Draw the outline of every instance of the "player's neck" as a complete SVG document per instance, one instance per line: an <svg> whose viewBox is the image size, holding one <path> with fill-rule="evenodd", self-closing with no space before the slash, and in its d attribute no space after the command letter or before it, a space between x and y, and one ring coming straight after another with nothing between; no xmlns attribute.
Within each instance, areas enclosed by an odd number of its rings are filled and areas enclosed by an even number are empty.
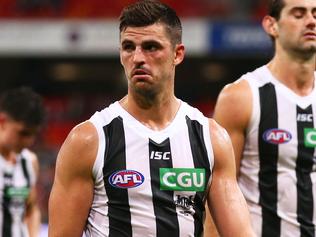
<svg viewBox="0 0 316 237"><path fill-rule="evenodd" d="M180 102L174 95L170 98L162 98L156 101L146 102L137 97L130 95L125 96L120 102L121 106L136 119L150 129L159 131L165 128L172 122L176 115L178 111L180 106Z"/></svg>
<svg viewBox="0 0 316 237"><path fill-rule="evenodd" d="M276 56L269 62L268 67L274 77L290 89L295 93L301 96L305 96L309 94L313 91L314 87L314 77L315 63L314 58L311 60L300 60L298 59L294 60L288 57L278 57Z"/></svg>

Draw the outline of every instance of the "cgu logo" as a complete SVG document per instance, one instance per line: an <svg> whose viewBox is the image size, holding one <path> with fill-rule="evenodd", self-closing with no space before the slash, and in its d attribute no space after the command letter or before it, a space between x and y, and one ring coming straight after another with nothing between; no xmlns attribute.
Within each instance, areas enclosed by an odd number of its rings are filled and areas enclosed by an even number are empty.
<svg viewBox="0 0 316 237"><path fill-rule="evenodd" d="M205 189L205 182L206 184L205 177L205 169L183 168L160 168L159 172L160 174L160 186L161 190L184 191L204 191Z"/></svg>
<svg viewBox="0 0 316 237"><path fill-rule="evenodd" d="M110 176L108 180L110 184L114 187L119 188L133 188L141 185L144 181L144 176L139 172L132 170L121 170L114 173Z"/></svg>
<svg viewBox="0 0 316 237"><path fill-rule="evenodd" d="M312 128L305 128L304 131L304 143L306 147L308 147L312 148L316 147L316 129Z"/></svg>
<svg viewBox="0 0 316 237"><path fill-rule="evenodd" d="M287 131L282 129L274 128L275 129L266 130L268 131L264 132L263 137L264 141L265 141L272 144L283 144L288 142L292 139L292 135Z"/></svg>

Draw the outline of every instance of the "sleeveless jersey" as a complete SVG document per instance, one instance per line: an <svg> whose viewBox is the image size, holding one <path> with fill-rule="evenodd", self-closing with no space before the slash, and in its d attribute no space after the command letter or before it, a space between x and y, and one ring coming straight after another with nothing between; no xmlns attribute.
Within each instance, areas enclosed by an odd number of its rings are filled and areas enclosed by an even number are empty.
<svg viewBox="0 0 316 237"><path fill-rule="evenodd" d="M252 72L241 77L248 81L252 92L253 102L252 115L248 128L243 156L240 169L239 185L248 203L254 228L258 236L269 237L295 237L299 236L308 237L315 237L315 227L316 219L315 215L316 187L315 158L316 136L315 122L316 114L316 88L307 96L299 96L277 80L273 76L267 67L263 66Z"/></svg>
<svg viewBox="0 0 316 237"><path fill-rule="evenodd" d="M29 237L28 231L26 225L23 221L26 208L26 201L30 192L30 188L35 184L36 179L35 174L32 163L32 155L26 148L17 157L16 164L8 163L0 154L0 196L1 200L0 209L1 216L0 217L0 237Z"/></svg>
<svg viewBox="0 0 316 237"><path fill-rule="evenodd" d="M214 161L209 132L208 118L204 117L198 110L181 101L180 108L171 124L161 131L154 131L146 127L133 117L116 102L100 112L96 112L90 119L96 128L99 136L99 147L93 171L95 181L94 196L85 231L86 236L91 237L109 236L114 237L170 237L201 236L203 232L204 212L204 204L211 177L211 173Z"/></svg>

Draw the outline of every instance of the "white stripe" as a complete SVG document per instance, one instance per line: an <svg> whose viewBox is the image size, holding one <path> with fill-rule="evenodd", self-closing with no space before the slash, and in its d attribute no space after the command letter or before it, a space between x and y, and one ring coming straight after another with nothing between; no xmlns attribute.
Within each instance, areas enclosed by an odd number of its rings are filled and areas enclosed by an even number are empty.
<svg viewBox="0 0 316 237"><path fill-rule="evenodd" d="M278 120L279 124L278 128L283 130L290 131L292 138L289 142L279 145L278 177L278 215L282 217L281 222L281 236L299 236L300 234L299 229L296 227L300 225L297 221L297 190L296 185L297 181L295 169L296 165L296 158L298 154L297 147L297 123L296 118L297 116L296 107L293 103L289 103L289 100L281 94L277 92ZM278 86L276 86L276 90L280 90Z"/></svg>
<svg viewBox="0 0 316 237"><path fill-rule="evenodd" d="M188 129L180 129L182 134L175 137L171 137L170 141L171 149L173 157L186 157L186 159L173 159L173 167L190 168L194 167L192 153L189 141ZM183 207L177 207L177 211L179 226L179 236L194 236L194 218L190 215L185 215ZM189 198L191 195L194 200L195 192L191 192L187 191L188 192L181 192L174 192L174 197L175 203L178 198ZM183 120L181 125L187 128L186 122ZM184 235L189 233L189 235Z"/></svg>
<svg viewBox="0 0 316 237"><path fill-rule="evenodd" d="M137 187L128 189L129 200L129 204L131 209L131 220L133 228L133 237L156 236L156 225L152 200L152 193L150 176L149 157L148 139L143 139L137 134L128 127L124 126L126 142L126 161L127 169L134 170L140 172L145 178L144 183ZM136 143L140 146L132 145ZM141 199L140 197L146 197Z"/></svg>

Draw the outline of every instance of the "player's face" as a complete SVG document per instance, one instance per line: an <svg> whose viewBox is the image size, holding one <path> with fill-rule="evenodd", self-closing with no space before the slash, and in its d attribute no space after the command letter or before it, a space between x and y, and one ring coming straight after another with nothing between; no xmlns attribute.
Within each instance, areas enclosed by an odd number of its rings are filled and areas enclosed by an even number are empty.
<svg viewBox="0 0 316 237"><path fill-rule="evenodd" d="M293 50L299 52L316 52L316 0L285 0L285 6L282 11L279 21L276 22L276 42L280 44L284 49L288 49Z"/></svg>
<svg viewBox="0 0 316 237"><path fill-rule="evenodd" d="M30 147L34 142L38 129L39 128L27 127L24 123L16 121L10 118L6 117L6 118L1 120L0 129L1 147L7 150L8 151L21 152L22 149Z"/></svg>
<svg viewBox="0 0 316 237"><path fill-rule="evenodd" d="M167 89L173 82L175 70L175 66L182 61L184 53L184 48L182 44L172 45L170 37L166 32L165 25L156 23L152 25L143 27L128 27L120 34L120 57L129 85L129 90L138 92L144 94L154 94L158 93L162 90Z"/></svg>

